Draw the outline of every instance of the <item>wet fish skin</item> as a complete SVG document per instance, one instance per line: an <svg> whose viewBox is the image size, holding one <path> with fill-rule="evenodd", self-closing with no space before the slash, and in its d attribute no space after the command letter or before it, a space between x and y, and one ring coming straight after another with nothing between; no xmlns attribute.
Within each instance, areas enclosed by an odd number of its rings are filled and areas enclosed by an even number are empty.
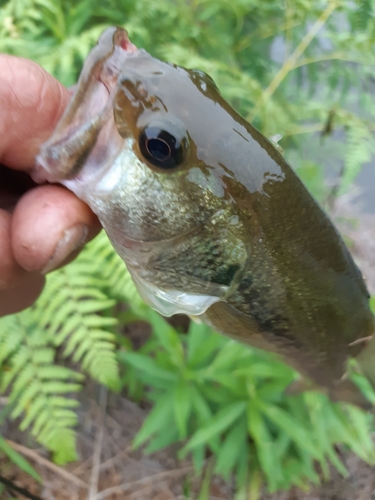
<svg viewBox="0 0 375 500"><path fill-rule="evenodd" d="M348 356L364 355L364 345L355 341L375 334L375 320L369 308L369 296L360 272L335 227L273 144L234 110L223 98L211 78L200 71L187 70L158 60L129 42L125 31L117 27L106 30L86 61L73 99L52 137L42 146L34 173L35 180L60 181L87 202L100 219L115 249L125 261L143 298L164 315L180 312L200 316L217 330L252 345L280 354L285 360L328 392L332 398L363 405L364 400L351 381L342 381ZM168 167L149 153L153 146L158 156L170 151L177 166Z"/></svg>

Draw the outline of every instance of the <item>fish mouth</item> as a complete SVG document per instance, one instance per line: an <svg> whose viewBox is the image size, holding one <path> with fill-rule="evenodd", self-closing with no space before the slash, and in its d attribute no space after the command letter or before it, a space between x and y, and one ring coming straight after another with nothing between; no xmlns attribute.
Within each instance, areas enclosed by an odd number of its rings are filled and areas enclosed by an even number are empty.
<svg viewBox="0 0 375 500"><path fill-rule="evenodd" d="M36 183L59 182L79 177L82 168L94 158L91 165L94 169L98 165L111 160L121 148L124 140L118 134L113 117L113 103L119 75L127 59L140 51L130 40L125 29L118 27L110 27L102 33L97 44L87 57L71 100L49 140L42 145L36 160L36 164L30 175Z"/></svg>

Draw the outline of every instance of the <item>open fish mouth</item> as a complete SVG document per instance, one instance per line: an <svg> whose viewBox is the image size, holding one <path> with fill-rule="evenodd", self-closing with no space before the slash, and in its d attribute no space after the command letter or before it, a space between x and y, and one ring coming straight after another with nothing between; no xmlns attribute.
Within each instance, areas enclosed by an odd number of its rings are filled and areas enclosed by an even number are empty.
<svg viewBox="0 0 375 500"><path fill-rule="evenodd" d="M36 165L31 173L33 180L39 183L47 181L54 182L78 178L83 166L88 163L94 168L96 163L103 163L103 159L109 160L113 158L122 146L123 140L117 132L113 117L113 103L119 75L124 66L126 59L141 51L129 40L126 30L118 27L111 27L104 31L97 44L86 60L72 98L50 139L43 144L37 157ZM117 136L117 140L112 139ZM111 137L110 141L106 140Z"/></svg>

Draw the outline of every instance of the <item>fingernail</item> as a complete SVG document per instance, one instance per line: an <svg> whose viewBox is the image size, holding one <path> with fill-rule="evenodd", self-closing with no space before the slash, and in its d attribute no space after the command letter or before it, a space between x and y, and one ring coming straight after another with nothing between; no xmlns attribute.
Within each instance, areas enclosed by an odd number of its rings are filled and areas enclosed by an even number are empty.
<svg viewBox="0 0 375 500"><path fill-rule="evenodd" d="M81 224L66 230L57 245L54 252L41 272L42 274L46 274L51 271L58 267L70 254L80 247L85 243L88 233L88 228L85 224Z"/></svg>

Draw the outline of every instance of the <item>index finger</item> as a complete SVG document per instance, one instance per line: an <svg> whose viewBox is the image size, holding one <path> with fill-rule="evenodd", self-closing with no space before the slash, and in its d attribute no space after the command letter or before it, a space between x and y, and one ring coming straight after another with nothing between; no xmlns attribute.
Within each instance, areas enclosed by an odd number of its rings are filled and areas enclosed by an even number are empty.
<svg viewBox="0 0 375 500"><path fill-rule="evenodd" d="M40 145L49 138L70 98L70 92L36 63L22 58L6 55L0 55L0 162L14 169L27 171L33 167L35 156L38 152Z"/></svg>

